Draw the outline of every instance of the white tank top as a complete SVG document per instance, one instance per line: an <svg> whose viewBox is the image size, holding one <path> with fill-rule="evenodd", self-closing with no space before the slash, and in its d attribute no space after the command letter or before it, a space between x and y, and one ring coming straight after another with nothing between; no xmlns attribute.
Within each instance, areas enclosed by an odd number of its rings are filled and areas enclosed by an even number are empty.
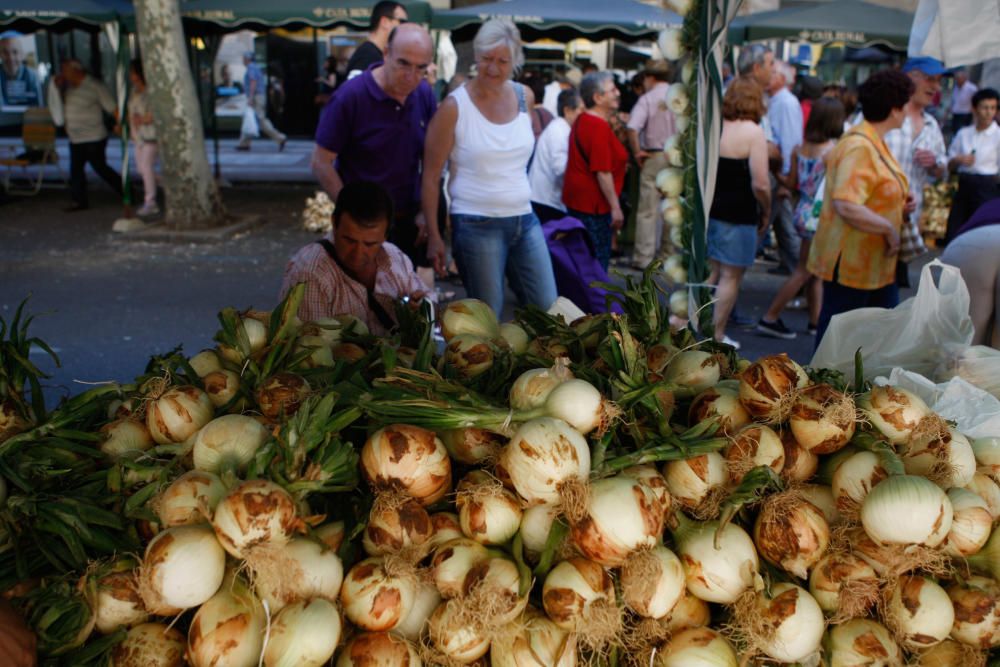
<svg viewBox="0 0 1000 667"><path fill-rule="evenodd" d="M498 217L523 215L531 212L530 198L531 192L526 168L534 146L534 136L529 115L521 109L513 120L504 124L497 124L487 120L475 105L463 85L451 93L458 107L454 146L449 157L449 191L452 213Z"/></svg>

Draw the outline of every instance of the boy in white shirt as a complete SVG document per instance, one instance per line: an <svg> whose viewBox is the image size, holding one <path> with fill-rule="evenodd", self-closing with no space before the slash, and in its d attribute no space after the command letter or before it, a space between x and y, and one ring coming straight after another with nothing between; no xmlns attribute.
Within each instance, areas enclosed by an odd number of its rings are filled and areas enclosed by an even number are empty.
<svg viewBox="0 0 1000 667"><path fill-rule="evenodd" d="M950 211L944 243L948 243L959 229L982 204L998 196L997 177L1000 172L1000 127L994 121L1000 99L1000 93L989 87L976 92L972 99L974 123L963 128L956 134L949 149L949 169L958 173L959 183Z"/></svg>

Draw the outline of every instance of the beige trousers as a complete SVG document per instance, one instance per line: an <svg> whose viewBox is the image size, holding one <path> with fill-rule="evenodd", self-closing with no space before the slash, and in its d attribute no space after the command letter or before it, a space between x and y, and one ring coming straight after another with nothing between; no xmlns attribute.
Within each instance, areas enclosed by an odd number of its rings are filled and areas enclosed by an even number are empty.
<svg viewBox="0 0 1000 667"><path fill-rule="evenodd" d="M665 152L652 153L645 161L640 172L640 182L639 197L636 215L635 243L632 262L643 268L653 260L659 248L662 235L663 223L660 213L660 203L663 197L656 186L656 177L661 170L669 166Z"/></svg>
<svg viewBox="0 0 1000 667"><path fill-rule="evenodd" d="M252 101L252 107L255 113L258 123L260 132L264 135L275 141L280 143L286 139L286 135L278 131L267 117L266 112L266 98L262 95L255 95ZM240 145L249 145L253 137L241 136Z"/></svg>

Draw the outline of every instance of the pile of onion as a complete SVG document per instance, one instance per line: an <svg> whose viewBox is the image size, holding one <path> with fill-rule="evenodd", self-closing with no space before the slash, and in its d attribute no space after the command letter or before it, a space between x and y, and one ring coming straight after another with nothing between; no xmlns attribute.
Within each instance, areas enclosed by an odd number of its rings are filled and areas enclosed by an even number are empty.
<svg viewBox="0 0 1000 667"><path fill-rule="evenodd" d="M800 391L808 385L809 379L804 369L783 353L760 358L749 366L740 376L739 397L744 406L753 417L775 424L782 423L789 418Z"/></svg>

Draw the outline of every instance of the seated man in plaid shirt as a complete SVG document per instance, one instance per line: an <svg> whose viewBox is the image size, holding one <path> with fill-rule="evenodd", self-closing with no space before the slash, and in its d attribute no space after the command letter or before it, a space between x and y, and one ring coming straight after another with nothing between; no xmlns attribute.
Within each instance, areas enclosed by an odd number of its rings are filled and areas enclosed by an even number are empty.
<svg viewBox="0 0 1000 667"><path fill-rule="evenodd" d="M298 283L306 283L306 291L298 313L301 320L308 321L344 314L354 315L363 321L374 335L385 335L394 325L395 302L406 297L416 303L429 294L429 290L417 275L410 259L396 246L386 241L393 214L392 199L381 186L368 182L354 182L344 186L337 198L333 219L333 229L323 238L302 248L293 255L286 267L281 292L281 299Z"/></svg>

